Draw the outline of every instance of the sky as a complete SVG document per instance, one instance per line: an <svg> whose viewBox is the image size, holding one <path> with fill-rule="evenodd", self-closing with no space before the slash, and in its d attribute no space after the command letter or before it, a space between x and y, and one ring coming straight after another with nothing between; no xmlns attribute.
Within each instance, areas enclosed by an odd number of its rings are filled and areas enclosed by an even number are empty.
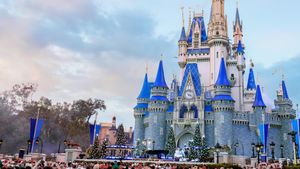
<svg viewBox="0 0 300 169"><path fill-rule="evenodd" d="M112 116L116 116L119 123L123 123L127 128L134 125L133 109L142 84L147 63L148 64L150 80L154 80L159 59L163 58L166 75L169 83L174 74L179 75L179 72L175 57L177 53L177 42L181 31L182 23L180 8L184 6L185 18L185 24L187 24L188 10L203 11L207 25L209 17L211 0L71 0L45 0L41 1L33 0L0 0L0 91L9 90L14 84L31 82L38 84L38 90L34 97L37 98L45 96L57 102L79 99L94 98L104 99L108 110L100 112L98 122L111 121ZM298 42L300 38L300 23L297 19L300 15L295 12L300 5L300 1L296 0L283 1L265 0L239 0L238 5L244 28L244 37L247 61L253 59L260 84L264 87L264 92L273 100L280 83L282 71L284 72L288 91L295 104L300 102L300 95L298 91L300 75L300 48ZM228 21L230 37L237 3L235 0L226 0L225 12L228 16Z"/></svg>

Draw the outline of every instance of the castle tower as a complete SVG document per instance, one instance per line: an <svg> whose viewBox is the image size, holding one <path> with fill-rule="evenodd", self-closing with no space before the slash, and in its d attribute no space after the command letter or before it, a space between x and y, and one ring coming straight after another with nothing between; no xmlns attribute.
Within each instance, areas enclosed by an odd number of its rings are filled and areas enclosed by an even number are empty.
<svg viewBox="0 0 300 169"><path fill-rule="evenodd" d="M242 23L240 19L239 10L237 6L236 11L235 21L233 27L233 50L236 50L238 46L239 42L243 43L243 27ZM241 46L244 48L244 45Z"/></svg>
<svg viewBox="0 0 300 169"><path fill-rule="evenodd" d="M228 58L230 49L229 42L227 27L227 16L225 16L224 11L224 0L212 0L212 9L210 19L208 26L208 44L210 48L210 80L210 85L213 86L218 77L217 75L219 71L219 67L220 63L222 57L225 57L226 61Z"/></svg>
<svg viewBox="0 0 300 169"><path fill-rule="evenodd" d="M180 71L180 78L179 80L181 81L183 77L184 69L186 65L187 61L187 50L188 46L186 34L185 29L185 28L183 25L180 38L178 42L179 51L178 54L178 62L180 69L181 73Z"/></svg>
<svg viewBox="0 0 300 169"><path fill-rule="evenodd" d="M252 127L252 129L256 129L256 124L255 115L252 108L255 99L256 91L256 84L254 75L253 64L251 63L248 77L247 86L245 90L244 91L244 111L250 112L250 116L249 123L250 127Z"/></svg>
<svg viewBox="0 0 300 169"><path fill-rule="evenodd" d="M232 146L233 134L233 128L232 123L234 108L234 100L231 96L231 87L230 82L227 77L227 75L224 58L221 59L221 60L218 78L215 84L215 95L212 102L214 111L214 126L215 126L214 130L215 144L218 143L222 145L227 145L230 147ZM226 134L224 134L224 131L226 131Z"/></svg>
<svg viewBox="0 0 300 169"><path fill-rule="evenodd" d="M265 122L265 114L266 106L263 100L261 91L260 86L261 85L257 85L255 99L253 103L253 108L254 116L256 127L257 129L259 126L259 125Z"/></svg>
<svg viewBox="0 0 300 169"><path fill-rule="evenodd" d="M243 110L244 106L243 104L244 98L244 75L246 64L245 66L244 48L241 41L239 41L238 46L236 50L236 54L237 66L236 64L237 70L237 75L235 87L234 93L235 91L235 97L239 98L237 99L236 100L236 107L235 105L236 110Z"/></svg>
<svg viewBox="0 0 300 169"><path fill-rule="evenodd" d="M163 65L163 61L160 61L157 74L156 79L151 89L151 97L149 105L149 132L150 138L149 143L153 143L154 140L154 145L151 146L153 146L155 150L163 150L165 145L166 133L166 113L168 108L168 104L169 102L167 98L168 92L168 87L165 81Z"/></svg>
<svg viewBox="0 0 300 169"><path fill-rule="evenodd" d="M275 101L275 107L277 107L278 111L278 115L280 119L282 127L281 128L281 136L283 145L292 145L292 141L290 136L287 135L288 132L292 131L291 123L294 118L295 120L296 114L296 113L294 109L293 108L293 104L289 97L285 82L286 81L282 80L279 91L277 93L277 98ZM292 153L293 151L292 146L290 146L284 148L284 155L290 157L292 157Z"/></svg>
<svg viewBox="0 0 300 169"><path fill-rule="evenodd" d="M144 79L143 85L139 95L137 99L137 104L134 108L135 127L134 128L134 145L136 145L137 140L138 140L142 141L144 138L144 131L145 133L144 124L144 117L148 110L148 105L150 97L150 85L148 81L148 76L146 72Z"/></svg>

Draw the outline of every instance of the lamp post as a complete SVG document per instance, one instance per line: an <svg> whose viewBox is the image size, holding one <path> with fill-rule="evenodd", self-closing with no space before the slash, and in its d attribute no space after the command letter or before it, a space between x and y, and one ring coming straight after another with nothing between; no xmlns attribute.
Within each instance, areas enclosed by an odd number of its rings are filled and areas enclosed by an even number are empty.
<svg viewBox="0 0 300 169"><path fill-rule="evenodd" d="M294 164L297 164L297 158L296 153L297 155L296 150L296 136L297 132L295 131L293 131L287 134L290 135L292 138L293 145L294 155Z"/></svg>
<svg viewBox="0 0 300 169"><path fill-rule="evenodd" d="M2 146L3 141L4 140L0 139L0 151Z"/></svg>
<svg viewBox="0 0 300 169"><path fill-rule="evenodd" d="M40 152L42 155L43 149L43 140L42 139L38 137L36 141L37 146L39 143L40 141L41 143Z"/></svg>
<svg viewBox="0 0 300 169"><path fill-rule="evenodd" d="M29 154L29 150L31 146L30 147L31 143L31 140L29 138L27 141L27 154L26 152L27 156Z"/></svg>
<svg viewBox="0 0 300 169"><path fill-rule="evenodd" d="M275 159L274 155L275 143L272 141L270 144L271 151L272 161L276 160Z"/></svg>
<svg viewBox="0 0 300 169"><path fill-rule="evenodd" d="M257 155L257 159L259 165L260 162L260 154L263 147L263 144L261 143L259 143L255 145L256 147Z"/></svg>
<svg viewBox="0 0 300 169"><path fill-rule="evenodd" d="M152 141L152 147L153 145L152 150L154 150L155 144L155 140Z"/></svg>
<svg viewBox="0 0 300 169"><path fill-rule="evenodd" d="M234 144L234 149L235 147L234 152L236 156L237 154L237 149L239 145L238 141L237 143Z"/></svg>
<svg viewBox="0 0 300 169"><path fill-rule="evenodd" d="M252 158L255 158L255 143L251 143L252 149Z"/></svg>
<svg viewBox="0 0 300 169"><path fill-rule="evenodd" d="M218 165L219 161L219 153L221 148L222 148L219 143L216 143L215 147L216 151L216 158L217 158L216 162Z"/></svg>
<svg viewBox="0 0 300 169"><path fill-rule="evenodd" d="M280 146L281 152L281 158L284 158L283 151L284 147L285 146L281 144Z"/></svg>

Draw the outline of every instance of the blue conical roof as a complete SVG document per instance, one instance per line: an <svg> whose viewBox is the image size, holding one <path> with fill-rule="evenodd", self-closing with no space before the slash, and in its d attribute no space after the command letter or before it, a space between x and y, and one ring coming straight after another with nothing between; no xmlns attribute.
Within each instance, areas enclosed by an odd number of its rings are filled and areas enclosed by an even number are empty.
<svg viewBox="0 0 300 169"><path fill-rule="evenodd" d="M256 85L255 80L254 73L252 68L250 68L248 79L247 88L247 90L255 90L256 89Z"/></svg>
<svg viewBox="0 0 300 169"><path fill-rule="evenodd" d="M240 40L238 44L237 51L239 53L244 54L244 49L241 41Z"/></svg>
<svg viewBox="0 0 300 169"><path fill-rule="evenodd" d="M224 58L221 59L221 60L219 72L218 78L215 84L217 86L230 86L230 81L228 79L226 70Z"/></svg>
<svg viewBox="0 0 300 169"><path fill-rule="evenodd" d="M261 86L257 85L256 93L255 100L253 104L253 107L266 107L266 106L263 100L260 87Z"/></svg>
<svg viewBox="0 0 300 169"><path fill-rule="evenodd" d="M186 41L187 40L186 35L185 29L183 26L182 29L179 41Z"/></svg>
<svg viewBox="0 0 300 169"><path fill-rule="evenodd" d="M153 85L153 87L164 87L168 88L168 87L165 81L164 72L162 59L159 63L159 65L157 73L156 79Z"/></svg>
<svg viewBox="0 0 300 169"><path fill-rule="evenodd" d="M144 79L143 85L142 88L138 97L138 99L146 99L150 98L150 84L148 82L148 76L146 72Z"/></svg>
<svg viewBox="0 0 300 169"><path fill-rule="evenodd" d="M285 99L289 99L288 93L286 87L285 82L283 79L282 84L283 98Z"/></svg>

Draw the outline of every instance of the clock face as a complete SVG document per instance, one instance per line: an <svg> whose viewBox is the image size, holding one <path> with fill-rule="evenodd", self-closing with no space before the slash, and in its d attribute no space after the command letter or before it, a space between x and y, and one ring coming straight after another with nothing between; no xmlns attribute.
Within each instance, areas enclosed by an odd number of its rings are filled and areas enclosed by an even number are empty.
<svg viewBox="0 0 300 169"><path fill-rule="evenodd" d="M194 93L190 90L187 90L185 93L185 97L188 99L192 99L194 97Z"/></svg>

